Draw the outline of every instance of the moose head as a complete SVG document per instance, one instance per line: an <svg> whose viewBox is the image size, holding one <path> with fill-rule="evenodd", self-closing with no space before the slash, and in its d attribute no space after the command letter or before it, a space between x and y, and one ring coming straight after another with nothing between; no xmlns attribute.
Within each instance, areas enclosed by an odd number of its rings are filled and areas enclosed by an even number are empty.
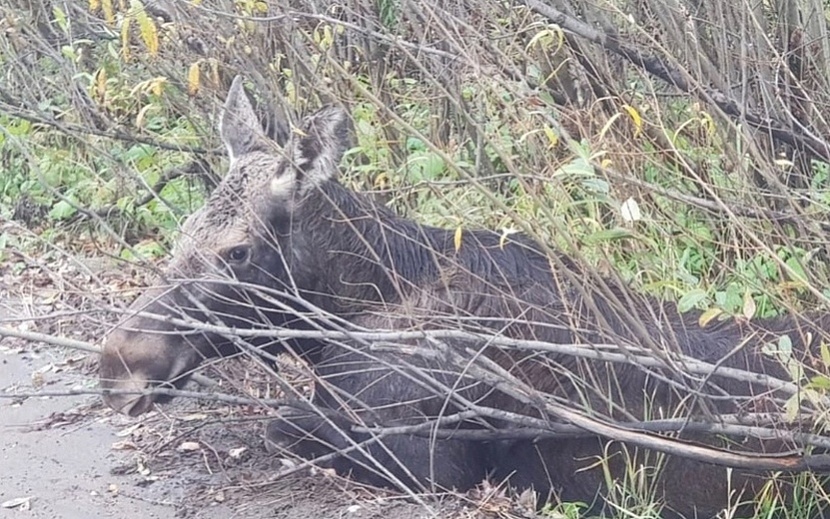
<svg viewBox="0 0 830 519"><path fill-rule="evenodd" d="M346 112L330 105L307 117L282 146L266 137L243 87L241 76L234 78L219 121L219 131L230 158L230 170L204 206L185 220L170 263L155 286L148 289L129 307L128 317L113 330L105 342L100 368L101 386L106 390L120 390L104 395L109 406L133 416L146 412L158 397L124 393L144 390L160 383L180 386L204 359L236 351L233 337L189 324L209 324L248 329L289 325L296 317L296 299L321 288L319 263L328 253L320 239L326 232L316 232L307 222L320 222L320 213L331 207L331 199L343 191L336 179L340 160L347 147L350 123ZM284 345L260 343L255 345L279 349ZM314 345L298 344L299 350L312 350ZM280 299L275 293L288 295Z"/></svg>

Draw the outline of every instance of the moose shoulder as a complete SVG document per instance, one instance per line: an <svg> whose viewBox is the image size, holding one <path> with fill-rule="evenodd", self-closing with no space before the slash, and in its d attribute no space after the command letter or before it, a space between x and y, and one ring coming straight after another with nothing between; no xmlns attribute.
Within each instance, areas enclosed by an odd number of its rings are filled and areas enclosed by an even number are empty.
<svg viewBox="0 0 830 519"><path fill-rule="evenodd" d="M505 339L496 343L470 335L437 343L426 337L390 344L357 340L255 343L276 352L288 348L307 360L319 377L313 403L324 413L306 415L281 411L267 429L269 445L309 457L337 451L331 465L367 483L422 488L470 488L488 476L569 500L592 502L601 510L607 482L624 477L626 464L660 465L660 472L647 476L667 515L712 516L729 505L749 499L767 484L765 476L681 457L664 458L596 436L537 439L478 440L464 431L497 431L516 426L506 416L554 422L542 401L524 397L472 369L481 364L554 402L566 403L601 420L635 421L652 418L751 412L763 408L768 388L727 377L683 371L683 357L786 379L790 376L775 357L762 353L763 346L789 334L796 360L809 361L830 319L823 316L809 323L785 317L748 324L726 321L700 327L697 313L683 314L607 280L596 280L602 289L593 288L577 265L564 256L550 257L539 244L524 236L465 230L459 242L454 231L417 224L344 187L337 179L338 164L347 146L349 123L344 111L329 106L305 119L283 146L266 139L238 77L229 91L219 130L230 156L230 172L205 205L187 220L162 284L149 289L132 304L133 314L109 334L101 360L101 385L108 405L133 416L151 409L154 396L127 394L161 384L181 385L202 360L235 351L236 345L226 335L187 328L186 322L218 323L239 328L353 327L372 330L454 330L486 333ZM545 342L551 344L619 345L622 352L650 350L659 365L611 364L559 353L510 348L505 340ZM442 435L406 434L375 436L373 426L409 426L441 423ZM785 452L793 446L754 439L743 442L744 450ZM713 440L689 433L684 438L716 444ZM148 313L177 319L153 320ZM469 413L472 408L503 413Z"/></svg>

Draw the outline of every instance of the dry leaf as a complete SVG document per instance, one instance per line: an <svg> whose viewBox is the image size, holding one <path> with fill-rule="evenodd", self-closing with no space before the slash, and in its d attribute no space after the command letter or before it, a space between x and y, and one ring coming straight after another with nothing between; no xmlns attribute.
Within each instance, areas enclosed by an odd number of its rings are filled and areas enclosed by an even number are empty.
<svg viewBox="0 0 830 519"><path fill-rule="evenodd" d="M229 456L232 458L236 459L240 458L243 453L247 450L247 447L241 447L237 448L234 448L229 450Z"/></svg>
<svg viewBox="0 0 830 519"><path fill-rule="evenodd" d="M21 510L29 510L31 505L30 504L33 497L29 496L25 497L11 499L4 502L0 503L0 507L8 509L17 508Z"/></svg>
<svg viewBox="0 0 830 519"><path fill-rule="evenodd" d="M200 88L200 67L198 62L191 64L188 70L187 80L188 86L188 94L192 96L197 94Z"/></svg>
<svg viewBox="0 0 830 519"><path fill-rule="evenodd" d="M455 252L459 252L462 245L463 230L461 226L459 226L456 230L454 236L454 240Z"/></svg>
<svg viewBox="0 0 830 519"><path fill-rule="evenodd" d="M132 435L135 431L143 425L144 424L138 423L140 424L135 424L128 427L120 431L115 433L116 438L117 437L124 437Z"/></svg>
<svg viewBox="0 0 830 519"><path fill-rule="evenodd" d="M145 476L145 477L150 475L150 469L144 464L143 460L138 460L137 463L137 471L140 475Z"/></svg>
<svg viewBox="0 0 830 519"><path fill-rule="evenodd" d="M207 415L203 413L192 413L194 414L189 414L179 418L179 420L186 422L203 420L207 418Z"/></svg>
<svg viewBox="0 0 830 519"><path fill-rule="evenodd" d="M722 314L723 310L716 308L710 308L703 313L699 318L699 326L703 328L707 326L712 320Z"/></svg>
<svg viewBox="0 0 830 519"><path fill-rule="evenodd" d="M131 441L127 439L128 440L124 440L116 442L111 445L111 449L116 451L123 450L136 450L137 446Z"/></svg>
<svg viewBox="0 0 830 519"><path fill-rule="evenodd" d="M747 290L744 295L742 312L743 316L747 319L752 319L754 316L757 308L754 299L751 294L749 290Z"/></svg>

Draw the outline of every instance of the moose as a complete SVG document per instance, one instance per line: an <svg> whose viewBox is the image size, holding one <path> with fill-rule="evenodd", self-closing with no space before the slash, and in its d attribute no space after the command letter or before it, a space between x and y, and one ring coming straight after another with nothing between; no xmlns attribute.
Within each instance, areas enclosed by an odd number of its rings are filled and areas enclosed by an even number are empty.
<svg viewBox="0 0 830 519"><path fill-rule="evenodd" d="M203 206L185 221L169 264L157 285L149 288L132 303L129 315L106 338L100 363L100 381L106 403L117 411L136 417L166 398L145 391L157 385L181 386L204 359L228 355L244 347L290 353L307 362L317 377L313 403L320 413L279 409L265 434L269 446L312 459L329 453L327 464L368 484L424 489L470 489L488 477L563 500L588 502L601 511L611 481L622 478L628 463L655 472L647 475L667 517L713 517L725 508L751 499L769 483L768 473L680 455L656 456L657 451L594 431L557 436L509 434L523 429L510 417L523 417L536 427L567 425L569 415L556 415L551 409L577 410L603 424L638 420L751 413L775 401L776 391L758 383L764 376L790 380L786 367L767 347L786 335L792 343L792 358L812 367L830 317L783 317L753 321L723 320L701 325L697 311L684 313L605 278L593 278L573 260L524 235L475 230L458 231L422 225L339 183L339 163L349 144L351 126L346 111L330 105L305 118L281 143L270 140L261 128L239 76L230 88L219 122L219 133L231 159L228 173ZM258 336L246 338L245 344L217 327L200 327L187 323L220 324L227 330L382 330L411 333L398 340L299 338L274 340ZM751 437L732 442L693 431L681 431L669 439L717 448L721 452L781 453L795 448L786 441ZM566 345L591 345L594 353L614 344L623 362L604 362L601 357L510 347L511 341ZM685 358L718 367L706 376L685 368ZM445 329L467 333L438 340L426 332ZM656 363L642 365L636 352L647 352ZM402 434L377 435L384 428L404 427ZM730 368L759 378L723 376Z"/></svg>

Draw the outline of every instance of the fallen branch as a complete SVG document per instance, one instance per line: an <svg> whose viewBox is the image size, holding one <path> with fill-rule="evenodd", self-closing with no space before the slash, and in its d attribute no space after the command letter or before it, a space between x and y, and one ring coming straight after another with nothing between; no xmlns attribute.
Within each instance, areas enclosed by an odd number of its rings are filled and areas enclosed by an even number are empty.
<svg viewBox="0 0 830 519"><path fill-rule="evenodd" d="M523 403L534 406L541 406L551 417L574 425L595 435L672 455L720 466L757 471L784 471L792 473L811 471L830 471L830 454L795 456L790 455L782 456L740 453L691 443L682 440L658 436L650 433L626 429L618 423L604 421L541 397L540 393L509 374L500 366L486 357L479 357L479 363L470 363L448 348L444 348L445 353L467 369L468 373L507 395Z"/></svg>
<svg viewBox="0 0 830 519"><path fill-rule="evenodd" d="M39 342L100 355L101 353L101 348L87 342L35 332L19 330L11 328L0 326L0 338L7 337L14 337L33 342ZM214 387L218 385L215 381L207 377L197 374L193 374L189 378L201 386L208 387Z"/></svg>
<svg viewBox="0 0 830 519"><path fill-rule="evenodd" d="M297 339L314 339L324 341L358 340L375 343L394 341L443 340L449 339L474 342L510 349L537 351L606 362L632 364L642 367L665 368L665 361L635 347L627 346L625 353L618 353L622 350L617 344L558 344L532 340L523 340L483 333L474 333L461 330L369 331L346 331L287 329L283 328L245 329L209 324L190 319L181 319L170 316L130 310L118 310L118 312L145 317L177 326L192 329L196 333L207 331L227 337L246 338ZM720 366L678 354L677 358L687 374L710 376L714 374L748 383L762 385L789 395L801 394L802 389L799 385L764 374L735 368ZM84 345L80 342L66 339L59 342L50 340L48 335L20 331L0 326L0 336L12 336L70 347ZM252 288L246 283L232 283L245 288ZM825 397L821 400L830 405L830 399Z"/></svg>
<svg viewBox="0 0 830 519"><path fill-rule="evenodd" d="M725 435L739 437L752 437L763 440L776 440L795 443L800 446L810 445L830 450L830 437L786 429L744 424L754 422L753 417L773 423L784 423L786 418L782 415L765 413L754 415L718 415L719 422L713 423L683 419L664 419L628 422L616 422L617 426L635 431L654 433L681 433L688 432ZM511 427L490 430L482 429L453 429L445 427L457 421L458 415L452 415L453 420L440 419L408 426L386 427L380 425L370 427L356 426L351 429L357 433L369 433L383 436L408 435L433 438L475 441L562 439L567 439L594 436L581 427L569 424L551 423L544 428ZM466 413L473 416L482 416L481 408ZM743 453L749 456L756 456L751 453Z"/></svg>
<svg viewBox="0 0 830 519"><path fill-rule="evenodd" d="M152 389L142 390L116 390L94 389L70 389L63 391L47 391L0 393L0 399L13 399L51 397L65 397L83 395L92 395L119 394L142 396L152 395L194 399L209 402L218 402L236 405L249 405L253 404L276 408L281 406L292 407L305 410L310 410L310 404L305 404L298 400L290 399L265 399L252 397L236 396L220 393L210 393L157 387Z"/></svg>
<svg viewBox="0 0 830 519"><path fill-rule="evenodd" d="M276 339L314 339L322 341L333 341L356 340L374 343L394 341L441 340L448 339L475 342L501 348L544 352L612 363L634 364L641 367L666 368L666 363L645 350L629 345L624 350L617 344L595 344L581 343L559 344L542 341L517 339L486 333L475 333L462 330L422 330L336 331L324 329L310 330L278 328L256 329L243 329L204 323L191 319L180 319L172 316L126 310L122 313L145 317L181 327L191 328L196 333L204 331L215 333L228 337L267 338ZM684 375L689 374L710 376L714 374L748 383L762 385L789 395L802 393L802 388L797 384L760 373L729 367L720 366L683 355L676 355L676 361L683 366ZM242 288L263 290L263 287L244 283L228 282ZM822 401L830 406L830 398L824 397ZM0 327L0 336L4 331Z"/></svg>

